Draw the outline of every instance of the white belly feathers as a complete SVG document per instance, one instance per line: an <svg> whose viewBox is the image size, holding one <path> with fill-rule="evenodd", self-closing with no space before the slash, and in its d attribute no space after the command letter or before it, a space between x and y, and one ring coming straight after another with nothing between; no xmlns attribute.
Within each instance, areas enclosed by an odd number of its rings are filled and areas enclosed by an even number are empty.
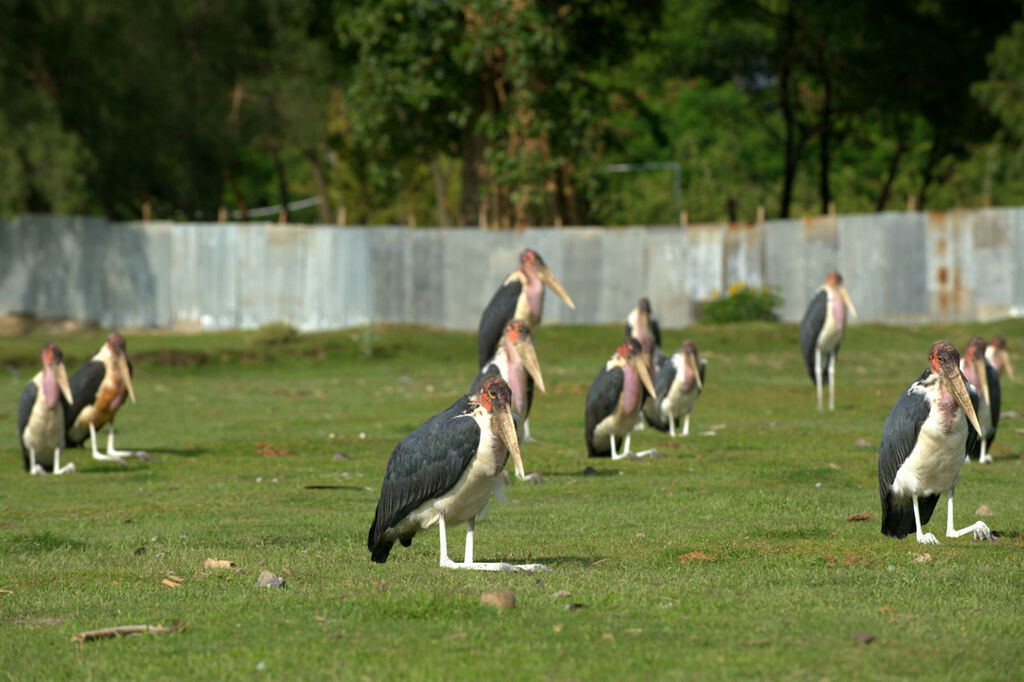
<svg viewBox="0 0 1024 682"><path fill-rule="evenodd" d="M954 422L950 434L942 431L940 410L933 408L929 416L922 426L914 449L897 472L891 489L898 494L919 496L944 493L953 488L958 479L965 460L966 441L969 427L966 417L960 412Z"/></svg>

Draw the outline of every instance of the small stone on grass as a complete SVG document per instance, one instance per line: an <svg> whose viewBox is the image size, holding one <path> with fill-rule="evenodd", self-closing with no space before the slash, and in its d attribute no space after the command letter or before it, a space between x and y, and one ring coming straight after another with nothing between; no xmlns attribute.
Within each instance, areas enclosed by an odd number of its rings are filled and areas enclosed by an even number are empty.
<svg viewBox="0 0 1024 682"><path fill-rule="evenodd" d="M499 592L482 592L480 602L483 605L493 606L500 609L511 608L515 608L515 597L513 592L509 591L503 591Z"/></svg>
<svg viewBox="0 0 1024 682"><path fill-rule="evenodd" d="M874 641L875 637L872 634L864 632L857 632L853 634L854 642L860 644L867 645Z"/></svg>
<svg viewBox="0 0 1024 682"><path fill-rule="evenodd" d="M285 584L284 578L278 576L267 570L263 570L259 575L257 585L258 587L279 588L283 587Z"/></svg>
<svg viewBox="0 0 1024 682"><path fill-rule="evenodd" d="M976 510L975 514L979 516L991 516L995 514L992 509L986 505L982 505Z"/></svg>

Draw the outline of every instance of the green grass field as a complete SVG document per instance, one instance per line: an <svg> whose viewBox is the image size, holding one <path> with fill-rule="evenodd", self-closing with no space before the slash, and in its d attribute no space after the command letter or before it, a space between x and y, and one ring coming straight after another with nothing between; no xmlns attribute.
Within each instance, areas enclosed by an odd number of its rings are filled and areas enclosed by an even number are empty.
<svg viewBox="0 0 1024 682"><path fill-rule="evenodd" d="M956 526L972 523L981 504L995 512L984 520L1002 537L996 544L944 538L945 499L929 526L943 544L929 547L880 535L876 461L883 420L903 389L925 369L930 343L945 337L961 349L972 333L1003 333L1012 351L1024 349L1024 321L986 325L895 328L859 324L850 329L839 358L836 412L818 414L793 325L747 324L666 331L666 351L693 337L708 361L707 386L692 417L690 438L673 440L650 429L634 434L634 449L657 446L666 457L652 461L586 460L582 432L584 396L593 377L621 339L621 327L546 327L538 333L538 353L549 392L537 396L530 425L538 441L522 447L526 470L543 473L543 485L515 484L477 527L476 558L550 564L553 571L532 576L439 569L437 530L426 531L382 565L372 564L365 544L387 458L399 439L467 390L475 374L475 335L406 327L297 336L261 332L185 336L128 332L138 403L120 411L117 446L148 449L153 460L121 466L91 461L84 450L69 450L79 474L38 478L24 474L15 434L17 400L48 340L61 344L71 372L102 345L104 332L0 339L0 489L0 679L31 679L703 679L708 678L867 679L915 677L1020 680L1024 672L1024 419L1002 421L990 466L967 465L956 498ZM86 629L141 623L175 626L173 633L77 643L70 636ZM516 608L502 611L479 603L482 591L514 591ZM1022 410L1023 380L1003 386L1003 410ZM257 576L265 568L287 579L284 589L257 588ZM464 526L448 533L452 557L461 560ZM210 557L233 560L241 572L203 568ZM875 516L867 522L846 521L856 512ZM183 580L175 589L161 583L172 575Z"/></svg>

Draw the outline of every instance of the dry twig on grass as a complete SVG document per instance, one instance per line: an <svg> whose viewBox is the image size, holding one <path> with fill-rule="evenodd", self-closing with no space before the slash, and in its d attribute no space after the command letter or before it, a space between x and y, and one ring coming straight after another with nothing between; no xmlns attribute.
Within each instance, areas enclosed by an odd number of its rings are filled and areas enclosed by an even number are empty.
<svg viewBox="0 0 1024 682"><path fill-rule="evenodd" d="M84 642L102 638L126 636L144 633L155 634L160 634L170 632L170 629L162 626L150 625L126 625L81 632L72 636L71 642Z"/></svg>

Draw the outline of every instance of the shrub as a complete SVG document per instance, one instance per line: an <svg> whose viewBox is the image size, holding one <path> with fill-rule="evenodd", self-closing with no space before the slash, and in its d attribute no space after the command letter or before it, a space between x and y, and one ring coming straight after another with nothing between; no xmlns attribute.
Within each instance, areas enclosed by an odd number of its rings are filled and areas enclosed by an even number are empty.
<svg viewBox="0 0 1024 682"><path fill-rule="evenodd" d="M712 299L703 302L700 318L702 322L719 323L758 320L777 321L778 317L774 309L782 304L782 300L768 284L759 288L749 287L743 280L730 284L724 296L720 296L716 289L712 294Z"/></svg>

